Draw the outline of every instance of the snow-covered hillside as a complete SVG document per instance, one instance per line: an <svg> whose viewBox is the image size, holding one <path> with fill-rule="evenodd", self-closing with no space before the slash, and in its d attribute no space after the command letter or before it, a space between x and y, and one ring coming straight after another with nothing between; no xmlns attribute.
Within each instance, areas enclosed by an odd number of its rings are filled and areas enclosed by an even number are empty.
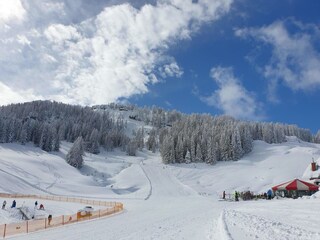
<svg viewBox="0 0 320 240"><path fill-rule="evenodd" d="M230 192L245 190L250 190L258 193L267 191L273 185L295 178L301 178L310 166L313 157L316 161L320 156L320 145L307 143L292 137L282 144L269 144L259 141L254 142L254 150L239 161L233 162L220 162L213 166L201 164L163 165L158 153L154 154L148 151L138 152L138 157L128 157L122 151L102 152L98 155L86 154L84 166L81 170L77 170L65 163L64 156L72 144L63 142L60 153L51 154L29 145L23 146L19 144L0 144L0 191L9 193L52 194L109 200L115 199L124 203L125 212L112 217L70 225L22 236L16 236L11 239L157 239L238 239L242 240L253 239L320 239L320 232L317 226L320 209L320 199L315 197L295 200L288 199L230 202L219 201L218 197L223 191ZM1 223L11 216L0 210ZM60 212L75 210L78 206L70 208L66 204ZM45 203L54 210L60 207L54 203Z"/></svg>

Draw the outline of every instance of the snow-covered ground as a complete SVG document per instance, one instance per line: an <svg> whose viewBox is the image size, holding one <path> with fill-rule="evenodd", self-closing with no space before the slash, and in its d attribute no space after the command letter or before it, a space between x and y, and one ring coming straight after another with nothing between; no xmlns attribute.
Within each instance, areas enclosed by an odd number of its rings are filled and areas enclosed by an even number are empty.
<svg viewBox="0 0 320 240"><path fill-rule="evenodd" d="M84 208L87 205L85 204L66 202L60 202L48 200L30 199L18 198L14 199L17 203L16 208L11 208L11 206L13 199L10 198L0 198L0 204L6 199L7 203L5 210L1 210L0 220L0 224L18 222L24 221L21 214L19 210L21 207L28 210L26 211L30 217L34 216L37 218L47 218L49 214L54 217L64 215L70 215L74 214L79 210ZM102 209L107 207L97 206L92 206L94 210ZM39 209L40 204L43 204L44 208L43 211ZM38 201L38 205L35 209L35 201Z"/></svg>
<svg viewBox="0 0 320 240"><path fill-rule="evenodd" d="M318 228L320 207L320 195L302 199L281 199L233 202L219 201L219 195L224 190L231 193L235 191L249 190L259 193L266 191L275 185L294 178L302 178L308 171L313 157L317 161L320 156L320 145L302 142L295 138L288 138L288 142L281 144L269 144L259 141L255 142L253 152L236 162L221 162L214 166L202 164L162 165L159 154L153 154L147 151L140 152L137 157L128 157L123 153L116 151L110 153L104 152L96 156L87 154L84 167L80 172L65 163L64 156L71 144L64 143L59 154L49 154L29 145L0 144L0 191L9 193L44 194L55 194L98 199L106 201L119 201L124 203L125 211L114 216L65 226L20 236L12 237L12 239L115 239L215 239L219 240L230 239L238 240L257 239L320 239L320 229ZM58 203L46 203L54 212L67 213L78 210L80 206L72 206L60 202ZM10 221L6 212L0 210L0 222Z"/></svg>

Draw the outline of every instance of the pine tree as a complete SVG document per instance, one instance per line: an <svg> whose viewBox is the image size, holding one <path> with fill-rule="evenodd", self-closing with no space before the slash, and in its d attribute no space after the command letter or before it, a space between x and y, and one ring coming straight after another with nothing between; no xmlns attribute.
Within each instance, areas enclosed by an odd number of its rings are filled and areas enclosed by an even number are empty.
<svg viewBox="0 0 320 240"><path fill-rule="evenodd" d="M146 145L147 149L153 151L151 152L155 152L156 148L156 131L153 129L152 129L149 134L148 141L147 139Z"/></svg>
<svg viewBox="0 0 320 240"><path fill-rule="evenodd" d="M161 147L161 153L162 159L164 164L168 164L176 162L175 161L174 147L173 140L171 136L168 136L164 138L163 143Z"/></svg>
<svg viewBox="0 0 320 240"><path fill-rule="evenodd" d="M201 149L200 144L197 144L196 149L196 154L195 161L200 162L204 161L203 160L202 150Z"/></svg>
<svg viewBox="0 0 320 240"><path fill-rule="evenodd" d="M185 157L185 162L187 163L191 163L191 154L189 150L188 149Z"/></svg>
<svg viewBox="0 0 320 240"><path fill-rule="evenodd" d="M237 127L235 127L232 134L231 140L232 156L232 160L236 160L241 158L243 155L243 153L241 141L239 130L239 128Z"/></svg>
<svg viewBox="0 0 320 240"><path fill-rule="evenodd" d="M60 137L59 133L56 133L54 137L53 144L53 151L59 151L60 147Z"/></svg>
<svg viewBox="0 0 320 240"><path fill-rule="evenodd" d="M77 138L73 145L70 149L66 157L66 160L68 164L78 169L82 167L83 163L84 149L84 144L83 139L81 136Z"/></svg>
<svg viewBox="0 0 320 240"><path fill-rule="evenodd" d="M89 142L88 141L88 146L87 150L91 153L96 154L100 153L99 146L99 133L97 129L93 129L90 135Z"/></svg>
<svg viewBox="0 0 320 240"><path fill-rule="evenodd" d="M53 139L51 130L49 125L47 124L45 124L42 129L42 131L39 145L42 150L49 152L52 150L52 141Z"/></svg>
<svg viewBox="0 0 320 240"><path fill-rule="evenodd" d="M22 145L25 145L27 141L27 125L25 122L22 126L20 133L19 140Z"/></svg>
<svg viewBox="0 0 320 240"><path fill-rule="evenodd" d="M132 139L132 141L131 139L127 145L126 150L127 155L130 156L136 156L136 152L138 148L138 145L136 141L134 140L136 139Z"/></svg>

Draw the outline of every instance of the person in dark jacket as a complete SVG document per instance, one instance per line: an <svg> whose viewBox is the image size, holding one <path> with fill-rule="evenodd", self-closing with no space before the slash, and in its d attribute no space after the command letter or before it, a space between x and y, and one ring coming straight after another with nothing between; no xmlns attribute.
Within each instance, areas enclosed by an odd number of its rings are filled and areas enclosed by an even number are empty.
<svg viewBox="0 0 320 240"><path fill-rule="evenodd" d="M270 200L272 199L272 191L270 188L267 192L267 199Z"/></svg>
<svg viewBox="0 0 320 240"><path fill-rule="evenodd" d="M49 216L48 214L48 225L52 224L51 223L52 217L51 213Z"/></svg>
<svg viewBox="0 0 320 240"><path fill-rule="evenodd" d="M15 208L16 206L16 201L14 199L11 206L11 208Z"/></svg>
<svg viewBox="0 0 320 240"><path fill-rule="evenodd" d="M239 194L236 190L235 193L235 201L239 201Z"/></svg>

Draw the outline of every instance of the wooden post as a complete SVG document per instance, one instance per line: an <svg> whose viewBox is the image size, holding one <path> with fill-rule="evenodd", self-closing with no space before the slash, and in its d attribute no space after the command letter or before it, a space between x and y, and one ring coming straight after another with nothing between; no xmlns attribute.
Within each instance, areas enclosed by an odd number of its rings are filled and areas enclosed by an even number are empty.
<svg viewBox="0 0 320 240"><path fill-rule="evenodd" d="M64 214L62 217L62 225L64 225Z"/></svg>
<svg viewBox="0 0 320 240"><path fill-rule="evenodd" d="M5 238L6 234L6 228L7 224L5 224L4 229L3 238Z"/></svg>
<svg viewBox="0 0 320 240"><path fill-rule="evenodd" d="M47 219L45 217L44 221L45 219L45 230L47 227Z"/></svg>
<svg viewBox="0 0 320 240"><path fill-rule="evenodd" d="M27 234L29 232L28 229L28 222L30 221L26 221L26 226Z"/></svg>

